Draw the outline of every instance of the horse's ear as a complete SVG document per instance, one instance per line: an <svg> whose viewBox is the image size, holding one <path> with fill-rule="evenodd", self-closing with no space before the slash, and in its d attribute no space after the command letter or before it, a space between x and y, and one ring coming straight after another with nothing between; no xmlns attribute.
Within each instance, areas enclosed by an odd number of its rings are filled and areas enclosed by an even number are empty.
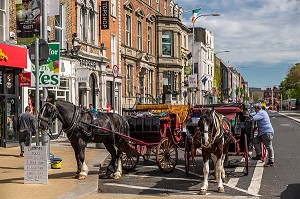
<svg viewBox="0 0 300 199"><path fill-rule="evenodd" d="M54 103L55 99L55 94L51 93L50 92L47 98L47 102L52 103Z"/></svg>

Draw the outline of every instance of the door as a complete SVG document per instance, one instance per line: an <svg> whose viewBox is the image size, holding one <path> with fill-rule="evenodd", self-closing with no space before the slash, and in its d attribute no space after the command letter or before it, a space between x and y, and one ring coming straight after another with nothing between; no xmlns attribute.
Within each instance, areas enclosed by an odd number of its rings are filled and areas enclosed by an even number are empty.
<svg viewBox="0 0 300 199"><path fill-rule="evenodd" d="M6 101L6 130L7 134L6 138L7 142L15 142L18 140L17 123L17 106L16 108L17 102L15 98L7 98Z"/></svg>

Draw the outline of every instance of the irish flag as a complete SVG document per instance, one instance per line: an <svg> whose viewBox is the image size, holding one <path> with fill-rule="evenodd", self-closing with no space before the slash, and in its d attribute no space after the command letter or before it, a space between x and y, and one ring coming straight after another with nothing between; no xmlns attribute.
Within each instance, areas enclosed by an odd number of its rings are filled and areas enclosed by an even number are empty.
<svg viewBox="0 0 300 199"><path fill-rule="evenodd" d="M191 11L193 12L193 14L191 22L194 24L196 18L198 13L200 10L201 9L195 9Z"/></svg>

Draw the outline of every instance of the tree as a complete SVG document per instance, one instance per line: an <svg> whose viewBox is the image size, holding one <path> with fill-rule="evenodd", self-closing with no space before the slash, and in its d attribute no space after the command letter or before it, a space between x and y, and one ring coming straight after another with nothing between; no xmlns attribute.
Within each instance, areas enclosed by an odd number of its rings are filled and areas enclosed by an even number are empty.
<svg viewBox="0 0 300 199"><path fill-rule="evenodd" d="M300 98L300 63L297 63L290 68L286 77L281 83L280 85L283 96L283 99L292 98Z"/></svg>

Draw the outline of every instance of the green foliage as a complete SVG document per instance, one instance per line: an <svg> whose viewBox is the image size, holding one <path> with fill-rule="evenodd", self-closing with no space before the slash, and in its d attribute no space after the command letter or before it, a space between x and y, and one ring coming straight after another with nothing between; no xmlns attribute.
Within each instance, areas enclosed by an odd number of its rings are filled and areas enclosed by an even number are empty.
<svg viewBox="0 0 300 199"><path fill-rule="evenodd" d="M281 83L280 85L282 94L283 94L283 99L294 98L300 98L300 63L296 63L296 64L292 66L288 72L288 73L285 78Z"/></svg>

